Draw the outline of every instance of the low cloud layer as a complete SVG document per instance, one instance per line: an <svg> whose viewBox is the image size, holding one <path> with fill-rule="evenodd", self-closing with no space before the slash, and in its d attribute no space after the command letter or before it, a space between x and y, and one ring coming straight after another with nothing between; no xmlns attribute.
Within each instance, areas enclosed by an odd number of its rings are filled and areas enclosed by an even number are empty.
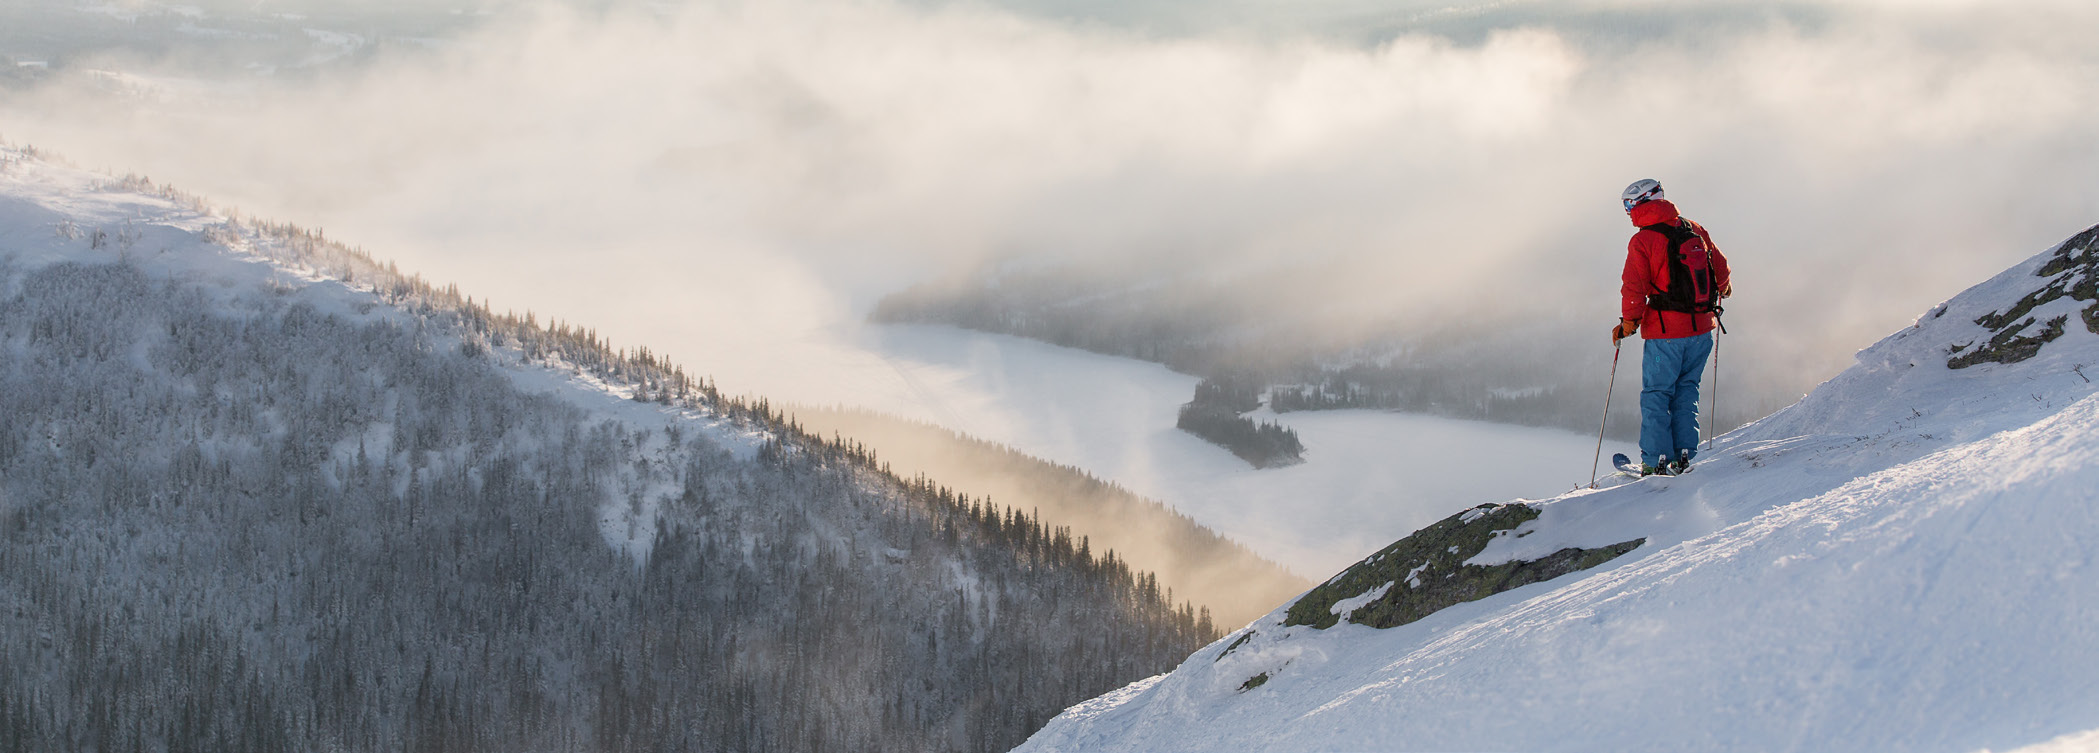
<svg viewBox="0 0 2099 753"><path fill-rule="evenodd" d="M0 136L54 149L91 165L140 172L262 215L309 224L508 306L591 323L620 343L649 344L745 390L822 403L843 397L819 375L874 298L918 280L993 258L1127 264L1139 274L1171 269L1258 270L1316 262L1341 270L1327 281L1277 293L1401 322L1514 317L1593 322L1598 338L1615 316L1615 277L1630 228L1615 205L1618 188L1637 177L1659 177L1688 214L1710 226L1739 269L1733 358L1803 389L1938 300L2099 220L2099 51L2086 38L2099 13L2081 3L1847 2L1760 7L1720 3L1317 4L1314 21L1278 32L1258 25L1283 10L1248 1L1202 23L1169 2L1058 17L1045 7L794 0L627 8L515 7L432 49L385 45L356 63L293 77L198 81L125 57L122 87L87 61L0 100ZM1347 32L1356 18L1408 33L1369 41Z"/></svg>

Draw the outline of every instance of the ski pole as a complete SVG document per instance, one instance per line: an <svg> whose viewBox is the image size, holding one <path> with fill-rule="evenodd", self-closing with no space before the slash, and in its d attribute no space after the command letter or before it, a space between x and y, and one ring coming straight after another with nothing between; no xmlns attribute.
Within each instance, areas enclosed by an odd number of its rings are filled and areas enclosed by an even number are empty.
<svg viewBox="0 0 2099 753"><path fill-rule="evenodd" d="M1607 389L1603 415L1599 425L1599 434L1595 456L1592 460L1591 483L1589 488L1595 489L1597 482L1597 472L1600 465L1600 454L1610 405L1615 383L1615 374L1619 360L1619 356L1622 352L1622 344L1614 339L1614 354Z"/></svg>
<svg viewBox="0 0 2099 753"><path fill-rule="evenodd" d="M1719 413L1718 409L1721 379L1720 360L1720 335L1715 333L1714 339L1713 360L1713 398L1711 402L1711 415L1708 432L1708 453L1712 452L1715 445L1716 437L1720 433L1717 423ZM1719 334L1724 332L1724 324L1720 324ZM1716 324L1720 323L1720 319L1716 311Z"/></svg>

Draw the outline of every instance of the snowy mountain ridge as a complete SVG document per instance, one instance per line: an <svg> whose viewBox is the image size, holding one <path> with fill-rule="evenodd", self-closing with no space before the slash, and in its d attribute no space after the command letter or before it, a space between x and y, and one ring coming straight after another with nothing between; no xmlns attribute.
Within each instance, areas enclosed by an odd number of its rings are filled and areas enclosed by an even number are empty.
<svg viewBox="0 0 2099 753"><path fill-rule="evenodd" d="M1010 749L1059 708L1162 669L1216 635L1205 612L1172 601L1158 579L1034 516L889 472L856 442L812 436L762 401L730 399L645 349L615 350L591 330L500 313L304 229L217 214L197 200L137 178L115 179L65 167L28 150L0 146L0 750L337 750L554 751L655 749L985 751Z"/></svg>
<svg viewBox="0 0 2099 753"><path fill-rule="evenodd" d="M1289 604L1190 657L1180 668L1069 709L1018 750L1974 750L2092 739L2099 720L2099 567L2088 545L2099 533L2099 397L2090 376L2099 366L2099 228L2093 228L1951 299L1858 355L1857 363L1791 408L1719 438L1694 473L1522 502L1537 516L1493 538L1463 564L1488 567L1644 538L1638 549L1589 570L1458 604L1397 627L1291 625ZM1417 570L1404 585L1376 583L1334 612L1397 598L1422 576Z"/></svg>
<svg viewBox="0 0 2099 753"><path fill-rule="evenodd" d="M413 316L391 304L405 304L425 312L454 307L467 316L492 316L467 299L461 307L456 290L437 295L419 280L296 227L222 217L203 201L136 176L117 179L61 167L33 148L0 149L0 176L13 177L15 185L0 198L7 209L0 231L0 257L13 264L34 268L63 261L120 261L174 279L209 282L223 311L253 310L240 296L261 288L319 311L354 321L414 324ZM491 348L486 325L476 336L437 331L429 334L447 347L467 347L501 365L501 373L522 390L555 396L577 407L637 428L695 430L739 459L750 460L763 445L785 439L761 424L707 406L719 396L700 401L649 400L646 392L652 377L691 382L674 369L616 377L621 367L595 368L569 360L560 350L531 349L517 342ZM640 507L608 506L601 521L609 546L645 558L655 529L653 500L675 490L657 488ZM663 487L662 482L626 477L614 485ZM697 398L708 386L692 381L682 393ZM90 254L82 258L77 245L85 241Z"/></svg>

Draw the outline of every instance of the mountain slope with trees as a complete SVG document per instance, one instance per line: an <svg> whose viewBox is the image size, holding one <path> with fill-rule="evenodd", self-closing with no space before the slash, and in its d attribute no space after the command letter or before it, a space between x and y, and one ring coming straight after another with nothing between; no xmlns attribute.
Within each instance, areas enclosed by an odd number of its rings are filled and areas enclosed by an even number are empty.
<svg viewBox="0 0 2099 753"><path fill-rule="evenodd" d="M764 402L730 399L643 349L616 350L590 330L497 312L297 227L221 217L197 200L135 178L113 181L54 164L29 150L0 148L0 750L200 751L1005 750L1067 704L1163 669L1216 635L1206 610L1170 600L1155 578L1035 517L891 473L864 446L809 435Z"/></svg>
<svg viewBox="0 0 2099 753"><path fill-rule="evenodd" d="M1154 573L1176 595L1210 607L1219 626L1240 626L1305 591L1313 584L1164 504L1070 466L1047 462L1006 446L930 424L849 408L796 406L786 410L798 424L820 436L838 435L869 443L901 474L930 476L979 497L995 500L1006 506L1034 511L1046 520L1061 521L1088 538L1095 549L1112 549L1134 567Z"/></svg>

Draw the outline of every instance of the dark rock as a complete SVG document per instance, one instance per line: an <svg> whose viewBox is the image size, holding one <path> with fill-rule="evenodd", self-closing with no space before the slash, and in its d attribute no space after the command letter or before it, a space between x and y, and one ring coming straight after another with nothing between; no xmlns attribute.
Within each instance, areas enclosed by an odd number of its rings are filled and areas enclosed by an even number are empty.
<svg viewBox="0 0 2099 753"><path fill-rule="evenodd" d="M1385 629L1410 623L1448 607L1599 565L1643 545L1644 538L1592 549L1566 548L1538 560L1510 562L1486 567L1463 564L1494 540L1539 515L1536 509L1524 504L1495 505L1487 504L1444 519L1393 544L1308 593L1289 609L1284 624L1329 628L1341 621L1332 606L1390 583L1394 584L1381 596L1349 613L1349 622Z"/></svg>
<svg viewBox="0 0 2099 753"><path fill-rule="evenodd" d="M2080 318L2090 332L2099 333L2099 226L2094 226L2067 240L2057 248L2055 255L2036 272L2036 276L2048 278L2046 283L2004 311L1995 311L1978 318L1976 323L1995 333L1987 342L1971 351L1966 349L1973 343L1953 346L1949 350L1948 367L1958 369L1986 362L2015 363L2037 356L2041 346L2062 336L2068 315L2059 316L2048 321L2033 335L2022 334L2037 321L2028 315L2036 308L2067 296L2073 300L2094 302L2080 312Z"/></svg>
<svg viewBox="0 0 2099 753"><path fill-rule="evenodd" d="M1213 663L1220 660L1256 636L1257 632L1253 630L1248 630L1234 641L1213 660Z"/></svg>

